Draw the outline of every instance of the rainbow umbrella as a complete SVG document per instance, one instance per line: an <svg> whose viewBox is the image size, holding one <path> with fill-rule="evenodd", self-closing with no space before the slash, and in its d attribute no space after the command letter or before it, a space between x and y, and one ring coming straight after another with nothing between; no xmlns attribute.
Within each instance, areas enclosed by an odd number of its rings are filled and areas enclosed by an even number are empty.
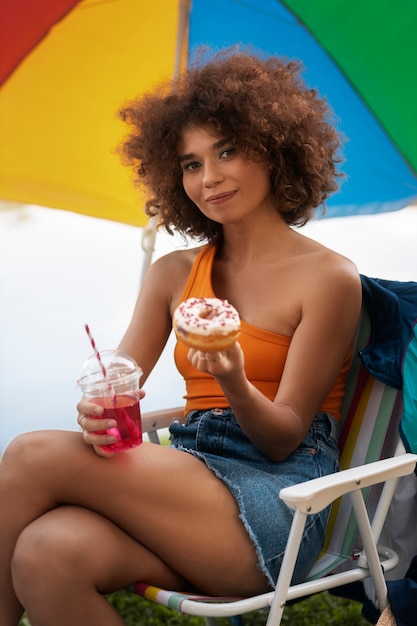
<svg viewBox="0 0 417 626"><path fill-rule="evenodd" d="M121 165L115 150L126 130L115 114L123 103L180 70L201 44L216 50L237 44L303 61L306 81L328 99L338 119L339 128L347 138L344 170L348 179L330 200L327 215L332 216L389 211L404 207L417 197L417 101L415 95L417 80L417 3L413 0L382 0L375 4L373 0L292 0L284 3L274 0L157 0L2 0L0 20L0 199L69 210L140 226L147 222L142 208L145 199L133 189L130 172Z"/></svg>

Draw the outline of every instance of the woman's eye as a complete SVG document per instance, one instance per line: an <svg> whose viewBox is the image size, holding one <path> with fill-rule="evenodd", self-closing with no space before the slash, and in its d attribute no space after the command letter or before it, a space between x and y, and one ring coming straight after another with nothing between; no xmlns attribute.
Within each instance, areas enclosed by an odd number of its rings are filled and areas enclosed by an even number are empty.
<svg viewBox="0 0 417 626"><path fill-rule="evenodd" d="M236 148L232 147L230 147L223 150L222 151L220 156L222 157L220 158L226 158L230 156L231 156L237 152Z"/></svg>
<svg viewBox="0 0 417 626"><path fill-rule="evenodd" d="M183 166L183 170L186 171L191 171L196 169L200 166L199 162L193 161L195 162L185 163Z"/></svg>

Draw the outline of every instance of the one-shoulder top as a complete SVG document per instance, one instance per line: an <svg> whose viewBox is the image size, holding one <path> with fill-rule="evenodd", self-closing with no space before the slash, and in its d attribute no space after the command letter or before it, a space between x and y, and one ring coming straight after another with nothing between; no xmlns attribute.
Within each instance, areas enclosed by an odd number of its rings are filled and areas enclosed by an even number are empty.
<svg viewBox="0 0 417 626"><path fill-rule="evenodd" d="M245 356L245 370L247 378L258 390L272 401L276 395L282 375L290 343L292 338L259 328L241 320L241 330L239 341ZM185 380L186 390L185 401L186 399L185 413L194 410L202 410L216 408L227 408L229 404L219 385L212 375L198 371L187 359L188 349L185 345L177 341L174 352L175 362L178 370ZM206 245L198 254L195 260L179 302L192 297L217 297L212 287L212 268L216 251L216 246ZM351 354L349 353L334 385L320 409L331 414L339 420L347 372L350 366Z"/></svg>

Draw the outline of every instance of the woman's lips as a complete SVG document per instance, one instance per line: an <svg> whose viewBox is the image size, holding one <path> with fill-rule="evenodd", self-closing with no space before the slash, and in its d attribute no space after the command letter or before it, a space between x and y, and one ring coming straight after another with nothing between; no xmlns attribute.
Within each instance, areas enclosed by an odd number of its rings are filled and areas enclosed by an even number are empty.
<svg viewBox="0 0 417 626"><path fill-rule="evenodd" d="M210 196L205 199L206 203L213 204L217 205L227 201L234 196L236 192L234 191L230 191L232 192L226 192Z"/></svg>

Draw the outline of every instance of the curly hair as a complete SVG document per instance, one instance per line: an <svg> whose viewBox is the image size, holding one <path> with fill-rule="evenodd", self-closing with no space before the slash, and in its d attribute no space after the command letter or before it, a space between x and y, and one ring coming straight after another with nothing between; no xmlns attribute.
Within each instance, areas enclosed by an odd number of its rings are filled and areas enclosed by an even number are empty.
<svg viewBox="0 0 417 626"><path fill-rule="evenodd" d="M136 183L146 187L151 196L145 206L148 216L159 216L159 222L170 233L175 229L185 235L215 243L222 240L222 226L204 216L186 194L182 184L182 174L178 154L178 144L183 129L192 126L211 127L215 133L228 139L249 158L265 162L269 169L272 193L276 199L276 206L286 223L293 226L302 226L312 217L317 207L324 204L329 194L337 189L336 177L341 175L337 170L338 156L341 140L330 120L330 112L324 99L320 98L315 90L307 87L300 76L301 64L272 57L263 59L256 55L228 49L217 54L206 63L197 63L173 82L161 84L153 91L129 103L118 113L130 128L130 133L120 148L123 162L133 167Z"/></svg>

